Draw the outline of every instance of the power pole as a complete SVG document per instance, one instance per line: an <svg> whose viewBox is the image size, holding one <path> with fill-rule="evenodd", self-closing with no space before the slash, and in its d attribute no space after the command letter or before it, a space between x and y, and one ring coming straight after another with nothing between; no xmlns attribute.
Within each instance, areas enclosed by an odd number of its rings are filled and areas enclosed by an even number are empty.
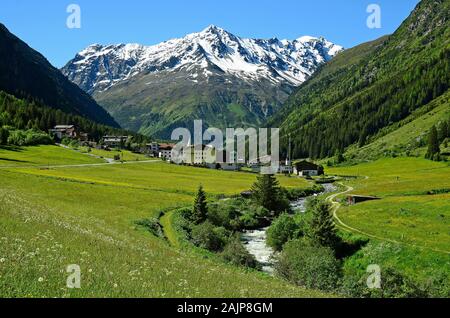
<svg viewBox="0 0 450 318"><path fill-rule="evenodd" d="M292 169L291 156L291 134L289 134L289 139L288 156L288 163L289 175L293 174L292 173Z"/></svg>

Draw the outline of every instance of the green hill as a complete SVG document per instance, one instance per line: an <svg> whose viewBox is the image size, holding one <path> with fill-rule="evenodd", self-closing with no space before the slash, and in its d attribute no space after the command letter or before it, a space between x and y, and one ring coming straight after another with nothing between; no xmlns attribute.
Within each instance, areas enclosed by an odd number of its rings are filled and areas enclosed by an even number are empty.
<svg viewBox="0 0 450 318"><path fill-rule="evenodd" d="M69 81L59 70L54 67L39 53L31 48L25 43L9 32L5 26L0 23L0 90L13 95L19 98L31 99L68 114L78 115L97 123L119 128L119 126L111 116L88 95L74 84Z"/></svg>
<svg viewBox="0 0 450 318"><path fill-rule="evenodd" d="M450 29L449 25L450 7L450 0L422 0L394 34L343 52L319 71L292 95L281 112L271 119L270 125L281 127L284 145L287 145L287 136L291 133L293 140L293 156L300 157L323 158L333 156L337 152L343 152L348 146L356 144L361 146L374 141L375 136L382 136L383 129L403 126L404 121L421 112L425 113L439 103L431 103L448 91L450 79ZM443 102L448 108L448 100ZM424 130L430 129L424 126Z"/></svg>

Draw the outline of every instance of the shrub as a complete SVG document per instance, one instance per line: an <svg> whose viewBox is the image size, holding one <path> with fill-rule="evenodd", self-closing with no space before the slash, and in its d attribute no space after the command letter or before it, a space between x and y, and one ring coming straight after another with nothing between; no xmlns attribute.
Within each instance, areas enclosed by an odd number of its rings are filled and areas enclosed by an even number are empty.
<svg viewBox="0 0 450 318"><path fill-rule="evenodd" d="M290 241L285 244L282 252L277 257L277 261L275 267L277 273L282 277L300 286L328 291L334 290L338 285L340 277L340 266L331 249L326 247L315 246L303 239L299 239Z"/></svg>
<svg viewBox="0 0 450 318"><path fill-rule="evenodd" d="M197 225L192 226L191 237L192 243L197 246L214 252L221 251L227 242L230 234L225 228L221 227L215 227L211 222L207 221Z"/></svg>
<svg viewBox="0 0 450 318"><path fill-rule="evenodd" d="M263 218L269 215L269 213L264 207L253 205L251 201L243 198L232 198L234 199L221 200L208 205L208 219L216 226L222 226L232 231L238 231L243 229L247 229L259 227Z"/></svg>
<svg viewBox="0 0 450 318"><path fill-rule="evenodd" d="M164 234L163 229L157 218L153 218L149 219L146 219L140 220L136 222L137 225L143 227L155 236L163 238L165 237Z"/></svg>
<svg viewBox="0 0 450 318"><path fill-rule="evenodd" d="M6 128L0 127L0 145L4 145L7 144L8 139L9 135L9 131Z"/></svg>
<svg viewBox="0 0 450 318"><path fill-rule="evenodd" d="M235 265L247 267L252 268L259 268L259 265L254 256L249 253L245 248L242 243L239 236L235 235L225 247L221 255L226 261Z"/></svg>
<svg viewBox="0 0 450 318"><path fill-rule="evenodd" d="M342 285L342 292L352 297L377 298L412 298L425 297L426 293L421 290L415 282L402 274L391 267L381 268L380 276L381 278L380 288L368 288L367 281L371 274L364 271L359 271L345 274Z"/></svg>
<svg viewBox="0 0 450 318"><path fill-rule="evenodd" d="M20 130L14 130L10 131L7 141L8 144L19 146L28 146L44 144L53 144L53 139L49 135L42 132L30 129L26 131Z"/></svg>
<svg viewBox="0 0 450 318"><path fill-rule="evenodd" d="M238 204L233 200L227 200L225 201L220 201L215 203L208 206L208 219L216 226L221 226L226 228L230 230L238 230L240 226L238 220L241 215Z"/></svg>
<svg viewBox="0 0 450 318"><path fill-rule="evenodd" d="M267 244L273 248L277 251L281 251L284 244L290 240L298 237L299 228L295 221L291 216L286 213L284 213L275 220L270 227L267 232Z"/></svg>

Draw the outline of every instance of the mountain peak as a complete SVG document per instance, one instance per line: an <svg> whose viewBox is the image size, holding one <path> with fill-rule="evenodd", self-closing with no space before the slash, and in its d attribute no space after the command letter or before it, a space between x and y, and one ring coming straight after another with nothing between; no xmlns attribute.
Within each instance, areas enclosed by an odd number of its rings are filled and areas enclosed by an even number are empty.
<svg viewBox="0 0 450 318"><path fill-rule="evenodd" d="M209 74L211 67L224 73L249 82L262 79L268 79L277 85L284 84L297 86L304 82L320 65L328 61L343 48L324 39L307 36L301 37L294 41L286 40L281 41L274 37L270 39L250 39L238 37L215 25L210 25L201 32L189 34L182 38L174 39L151 46L145 46L137 44L127 44L103 46L98 44L92 45L79 53L76 58L68 63L63 69L64 74L88 92L92 93L105 90L138 74L144 73L167 72L177 72L183 69L188 70L200 69L202 73Z"/></svg>
<svg viewBox="0 0 450 318"><path fill-rule="evenodd" d="M208 33L215 32L227 32L224 29L213 24L210 24L209 26L204 29L201 33L206 33L210 32Z"/></svg>

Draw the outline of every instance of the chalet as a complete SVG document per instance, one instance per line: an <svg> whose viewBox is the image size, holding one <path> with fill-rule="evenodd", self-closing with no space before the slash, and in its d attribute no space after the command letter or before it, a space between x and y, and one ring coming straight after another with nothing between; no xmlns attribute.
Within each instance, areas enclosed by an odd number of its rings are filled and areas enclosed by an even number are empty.
<svg viewBox="0 0 450 318"><path fill-rule="evenodd" d="M112 148L119 148L123 147L129 137L130 136L108 136L108 135L102 137L102 143L106 146Z"/></svg>
<svg viewBox="0 0 450 318"><path fill-rule="evenodd" d="M69 138L73 139L78 137L78 132L75 126L73 125L56 125L54 128L49 130L50 134L56 137L56 139L61 140L65 138Z"/></svg>
<svg viewBox="0 0 450 318"><path fill-rule="evenodd" d="M308 177L323 175L323 167L320 166L310 162L303 160L304 161L299 161L294 164L294 174L301 176L310 176Z"/></svg>
<svg viewBox="0 0 450 318"><path fill-rule="evenodd" d="M175 146L175 144L171 144L161 143L163 144L158 144L158 157L164 160L172 161L172 151Z"/></svg>
<svg viewBox="0 0 450 318"><path fill-rule="evenodd" d="M159 155L159 143L155 142L150 143L146 144L146 152L155 157L158 157Z"/></svg>

